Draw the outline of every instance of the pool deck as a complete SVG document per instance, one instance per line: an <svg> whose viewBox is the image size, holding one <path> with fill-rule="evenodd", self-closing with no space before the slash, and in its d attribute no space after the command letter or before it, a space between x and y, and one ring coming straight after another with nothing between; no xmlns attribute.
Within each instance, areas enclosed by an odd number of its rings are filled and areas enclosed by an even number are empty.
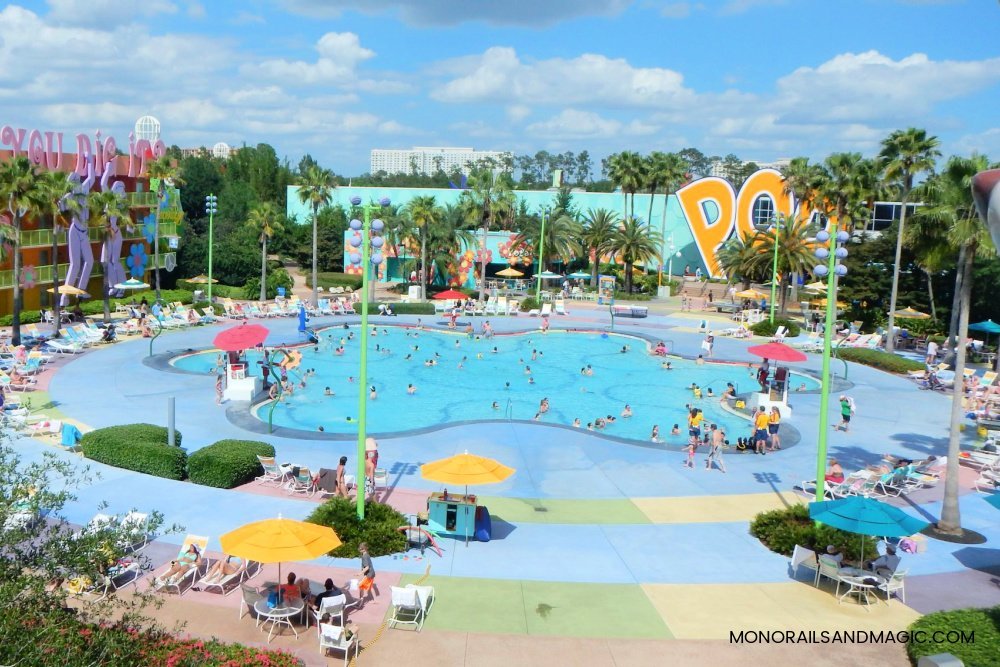
<svg viewBox="0 0 1000 667"><path fill-rule="evenodd" d="M970 547L926 539L924 552L905 556L907 605L895 600L867 611L854 604L838 604L830 592L793 579L786 558L772 553L747 533L748 522L757 512L805 501L791 487L815 476L819 394L806 393L795 396L792 423L803 437L799 446L764 456L726 454L727 473L703 470L701 452L694 469L682 468L683 454L668 449L611 441L595 433L528 422L492 422L459 425L379 440L380 465L390 472L389 502L407 512L421 508L427 492L440 486L420 479L419 464L466 450L498 459L518 471L506 482L477 490L493 515L494 539L488 543L442 540L443 553L375 558L382 595L358 617L368 637L386 612L390 583L414 581L428 569L439 598L420 635L388 631L365 655L387 662L404 654L410 664L511 664L660 664L667 655L679 664L704 664L703 650L712 651L712 664L745 663L746 657L842 665L847 649L856 664L902 664L899 647L838 647L836 658L812 647L741 647L727 643L729 630L902 629L921 614L938 609L1000 604L1000 515L969 488L976 475L962 474L962 524L989 537L987 544ZM149 350L147 341L133 339L59 362L57 372L43 373L48 408L91 428L140 421L165 424L167 397L176 398L177 424L189 452L223 438L250 438L274 443L279 459L314 468L333 467L341 454L354 458L353 443L333 440L306 440L247 433L227 419L224 406L215 406L212 377L163 372L140 362ZM151 477L88 462L102 478L81 489L65 513L70 522L85 524L104 501L109 512L157 510L189 532L211 536L209 550L218 551L217 536L247 522L277 515L303 519L317 504L254 485L228 491ZM946 452L950 399L898 377L851 363L848 377L858 409L849 434L829 429L829 452L848 470L877 462L884 452L919 457ZM667 340L672 353L693 357L700 353L700 320L719 330L725 323L713 313L655 313L644 319L615 318L615 332ZM166 333L153 343L156 354L206 348L226 324ZM553 328L611 329L608 313L589 304L570 303L571 315L551 317ZM165 606L183 616L199 618L215 605L235 609L239 599L192 592ZM938 487L893 502L930 521L939 516L942 490ZM349 579L358 561L323 558L296 567L316 579L330 572ZM745 363L754 360L744 350L756 342L716 336L715 359ZM489 318L498 334L537 329L540 319L524 316ZM268 344L298 341L295 319L262 321L272 331ZM271 645L293 648L312 664L322 664L311 639L281 638ZM21 456L32 461L55 447L23 437L17 443ZM183 535L170 534L148 548L165 563ZM311 327L359 321L357 317L314 318ZM416 317L371 318L389 324L415 323ZM818 354L797 366L819 372ZM228 638L255 641L231 629L215 631ZM540 658L558 646L566 662ZM745 371L731 365L726 368L743 382ZM831 423L840 411L831 396ZM198 632L212 635L210 622ZM438 320L425 315L425 327Z"/></svg>

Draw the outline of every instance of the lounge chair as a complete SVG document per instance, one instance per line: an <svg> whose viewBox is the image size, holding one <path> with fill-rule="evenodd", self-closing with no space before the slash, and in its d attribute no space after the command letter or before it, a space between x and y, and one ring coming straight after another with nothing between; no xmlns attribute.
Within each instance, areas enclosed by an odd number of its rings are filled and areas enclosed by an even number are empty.
<svg viewBox="0 0 1000 667"><path fill-rule="evenodd" d="M237 569L233 572L220 578L215 578L209 581L207 574L199 579L198 585L202 590L207 592L212 589L217 589L219 593L225 596L237 589L242 582L249 579L259 573L261 568L260 564L253 561L246 561L232 557L231 558L239 561Z"/></svg>
<svg viewBox="0 0 1000 667"><path fill-rule="evenodd" d="M373 478L375 495L378 496L379 491L388 491L388 474L385 468L376 468L374 472L374 476Z"/></svg>
<svg viewBox="0 0 1000 667"><path fill-rule="evenodd" d="M316 491L313 475L308 467L301 467L296 475L291 478L286 485L286 489L289 495L294 494L301 494L312 497Z"/></svg>
<svg viewBox="0 0 1000 667"><path fill-rule="evenodd" d="M167 592L176 592L179 596L192 587L204 568L204 554L209 538L204 536L188 535L178 552L178 557L184 554L192 544L198 546L199 556L195 563L183 572L172 576L158 585L160 575L153 578L153 587L160 591ZM160 574L165 575L170 568L170 563Z"/></svg>
<svg viewBox="0 0 1000 667"><path fill-rule="evenodd" d="M387 627L391 629L401 625L413 625L419 633L424 621L424 613L418 597L416 589L391 586L391 609Z"/></svg>
<svg viewBox="0 0 1000 667"><path fill-rule="evenodd" d="M991 493L1000 490L1000 472L993 471L986 469L980 471L980 477L974 483L975 490L985 493Z"/></svg>
<svg viewBox="0 0 1000 667"><path fill-rule="evenodd" d="M267 457L256 455L263 469L263 475L256 477L255 480L266 484L271 483L277 485L281 483L284 477L284 474L276 462L274 457Z"/></svg>
<svg viewBox="0 0 1000 667"><path fill-rule="evenodd" d="M780 325L776 330L772 338L772 342L784 342L788 329L784 325Z"/></svg>
<svg viewBox="0 0 1000 667"><path fill-rule="evenodd" d="M123 552L128 553L137 551L145 547L149 540L149 517L147 513L130 511L117 523L121 531L119 546Z"/></svg>
<svg viewBox="0 0 1000 667"><path fill-rule="evenodd" d="M552 305L549 301L541 305L540 316L544 318L550 317L552 313Z"/></svg>
<svg viewBox="0 0 1000 667"><path fill-rule="evenodd" d="M566 315L567 313L565 306L565 300L562 298L557 298L554 305L555 309L555 313L561 315Z"/></svg>
<svg viewBox="0 0 1000 667"><path fill-rule="evenodd" d="M328 650L342 651L344 654L344 663L345 667L349 664L352 649L354 653L353 659L356 663L359 653L359 637L355 633L349 640L346 635L345 629L335 625L329 624L320 624L318 627L320 653L325 657Z"/></svg>

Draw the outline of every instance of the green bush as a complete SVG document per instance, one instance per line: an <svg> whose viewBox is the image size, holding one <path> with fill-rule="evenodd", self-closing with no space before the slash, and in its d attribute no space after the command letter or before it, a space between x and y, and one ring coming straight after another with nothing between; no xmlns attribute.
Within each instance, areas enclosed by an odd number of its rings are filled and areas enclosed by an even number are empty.
<svg viewBox="0 0 1000 667"><path fill-rule="evenodd" d="M286 290L286 294L291 292L294 283L291 277L284 268L278 268L270 271L267 276L265 293L268 299L272 299L276 297L278 292L280 286ZM243 290L243 298L254 300L258 299L260 295L260 280L257 276L248 280Z"/></svg>
<svg viewBox="0 0 1000 667"><path fill-rule="evenodd" d="M41 322L41 315L39 310L22 310L20 314L20 321L21 325ZM0 317L0 326L11 326L13 322L13 314L7 314Z"/></svg>
<svg viewBox="0 0 1000 667"><path fill-rule="evenodd" d="M243 287L216 284L212 286L213 298L230 298L241 299L244 289Z"/></svg>
<svg viewBox="0 0 1000 667"><path fill-rule="evenodd" d="M984 667L1000 665L1000 606L990 608L974 608L930 613L915 621L909 628L911 634L921 630L924 634L925 641L920 643L911 642L907 644L907 653L915 665L920 657L942 653L949 653L957 657L968 667ZM974 634L974 642L948 641L948 634L959 630L967 635ZM957 639L952 635L951 640ZM942 640L935 642L935 638Z"/></svg>
<svg viewBox="0 0 1000 667"><path fill-rule="evenodd" d="M539 303L537 299L533 297L526 297L520 302L519 307L520 312L528 312L532 310L540 308Z"/></svg>
<svg viewBox="0 0 1000 667"><path fill-rule="evenodd" d="M838 358L862 364L893 373L900 373L925 369L925 364L918 361L904 358L897 355L879 350L858 348L838 348L835 353Z"/></svg>
<svg viewBox="0 0 1000 667"><path fill-rule="evenodd" d="M871 537L854 534L814 522L809 516L806 505L795 505L789 508L774 510L757 514L750 526L750 533L771 550L782 555L790 556L797 544L806 547L820 553L825 552L827 546L831 544L841 550L846 560L853 561L860 561L863 552L868 556L876 555L876 541Z"/></svg>
<svg viewBox="0 0 1000 667"><path fill-rule="evenodd" d="M188 459L187 465L188 475L191 482L213 487L229 489L249 482L264 473L257 456L274 456L275 452L274 447L268 443L257 441L227 439L216 442L193 453Z"/></svg>
<svg viewBox="0 0 1000 667"><path fill-rule="evenodd" d="M317 275L317 281L319 286L328 289L331 287L348 287L352 290L359 290L362 286L362 276L350 274L334 272L319 272Z"/></svg>
<svg viewBox="0 0 1000 667"><path fill-rule="evenodd" d="M394 314L431 315L435 314L433 303L414 303L390 302L389 304ZM380 303L370 302L368 306L370 314L377 314ZM353 306L355 313L361 314L361 303L357 302Z"/></svg>
<svg viewBox="0 0 1000 667"><path fill-rule="evenodd" d="M344 544L328 554L335 557L355 557L359 555L358 544L366 541L371 556L377 556L400 552L406 549L406 536L397 529L407 524L407 519L389 505L373 502L365 502L365 521L358 520L356 505L352 499L334 498L320 506L310 514L306 521L333 528Z"/></svg>
<svg viewBox="0 0 1000 667"><path fill-rule="evenodd" d="M193 303L191 307L198 309L202 312L206 312L211 307L216 316L224 315L225 310L223 305L219 304L210 305L208 301L200 301L202 302ZM213 293L213 298L216 296Z"/></svg>
<svg viewBox="0 0 1000 667"><path fill-rule="evenodd" d="M795 337L799 335L800 331L800 325L790 320L776 317L773 323L768 320L762 321L750 327L753 334L766 337L773 336L779 326L785 326L787 330L786 337Z"/></svg>
<svg viewBox="0 0 1000 667"><path fill-rule="evenodd" d="M181 436L179 431L175 432L177 446L171 447L167 445L167 428L148 424L129 424L98 429L84 435L81 441L81 449L86 457L113 466L170 479L181 480L185 477L187 458L186 452L180 448Z"/></svg>

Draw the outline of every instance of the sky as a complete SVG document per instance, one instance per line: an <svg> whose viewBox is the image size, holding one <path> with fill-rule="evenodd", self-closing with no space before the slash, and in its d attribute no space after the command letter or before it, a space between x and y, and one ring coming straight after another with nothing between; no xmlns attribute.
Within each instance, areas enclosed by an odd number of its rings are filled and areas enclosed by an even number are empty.
<svg viewBox="0 0 1000 667"><path fill-rule="evenodd" d="M983 153L1000 160L1000 4L991 0L339 0L25 0L0 6L0 124L31 129L111 134L123 145L137 118L148 113L161 120L163 141L183 147L269 143L294 165L305 152L340 175L368 172L370 149L460 145L522 153L588 150L595 160L619 150L675 151L692 145L706 153L764 161L801 155L818 160L837 150L876 154L880 140L895 129L916 126L940 138L943 155Z"/></svg>

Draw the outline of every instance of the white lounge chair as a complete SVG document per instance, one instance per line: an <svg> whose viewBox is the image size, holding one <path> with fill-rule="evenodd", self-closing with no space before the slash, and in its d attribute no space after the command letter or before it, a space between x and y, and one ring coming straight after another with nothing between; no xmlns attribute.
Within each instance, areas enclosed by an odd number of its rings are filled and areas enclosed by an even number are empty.
<svg viewBox="0 0 1000 667"><path fill-rule="evenodd" d="M540 313L541 317L550 317L552 313L552 305L549 301L541 305Z"/></svg>
<svg viewBox="0 0 1000 667"><path fill-rule="evenodd" d="M165 592L176 592L179 596L192 587L199 577L204 568L204 560L203 555L208 543L209 538L204 536L188 535L178 552L178 557L185 553L192 544L198 547L199 557L195 564L183 572L172 576L161 584L157 585L160 576L153 577L152 583L155 589ZM166 573L171 568L169 563L162 574Z"/></svg>
<svg viewBox="0 0 1000 667"><path fill-rule="evenodd" d="M215 578L209 581L206 575L200 578L198 585L204 591L208 591L212 589L217 589L219 593L225 596L237 589L241 583L253 577L259 572L261 568L260 564L253 561L245 561L233 557L229 557L239 561L239 565L235 571L220 578Z"/></svg>
<svg viewBox="0 0 1000 667"><path fill-rule="evenodd" d="M772 339L771 338L772 342L784 342L788 329L784 325L780 325L776 330Z"/></svg>
<svg viewBox="0 0 1000 667"><path fill-rule="evenodd" d="M266 457L258 455L257 457L263 469L263 475L256 477L255 481L277 485L283 480L284 475L279 466L276 462L274 457Z"/></svg>
<svg viewBox="0 0 1000 667"><path fill-rule="evenodd" d="M556 314L563 315L567 314L565 307L565 301L562 297L555 300L555 310Z"/></svg>
<svg viewBox="0 0 1000 667"><path fill-rule="evenodd" d="M800 567L810 570L813 574L812 578L815 586L819 575L817 556L815 551L799 545L795 545L789 565L792 577L795 578Z"/></svg>
<svg viewBox="0 0 1000 667"><path fill-rule="evenodd" d="M322 624L318 626L319 638L319 646L321 654L325 656L329 650L340 651L344 653L344 663L345 667L349 664L352 649L354 653L354 660L356 663L359 652L359 643L357 633L348 639L344 628L330 624Z"/></svg>
<svg viewBox="0 0 1000 667"><path fill-rule="evenodd" d="M83 352L83 345L76 343L68 343L58 340L49 340L44 343L45 348L54 352L62 354L78 354Z"/></svg>
<svg viewBox="0 0 1000 667"><path fill-rule="evenodd" d="M400 625L413 625L418 632L422 629L424 619L424 612L419 600L416 589L412 588L405 588L393 586L391 590L391 614L387 624L390 629Z"/></svg>

